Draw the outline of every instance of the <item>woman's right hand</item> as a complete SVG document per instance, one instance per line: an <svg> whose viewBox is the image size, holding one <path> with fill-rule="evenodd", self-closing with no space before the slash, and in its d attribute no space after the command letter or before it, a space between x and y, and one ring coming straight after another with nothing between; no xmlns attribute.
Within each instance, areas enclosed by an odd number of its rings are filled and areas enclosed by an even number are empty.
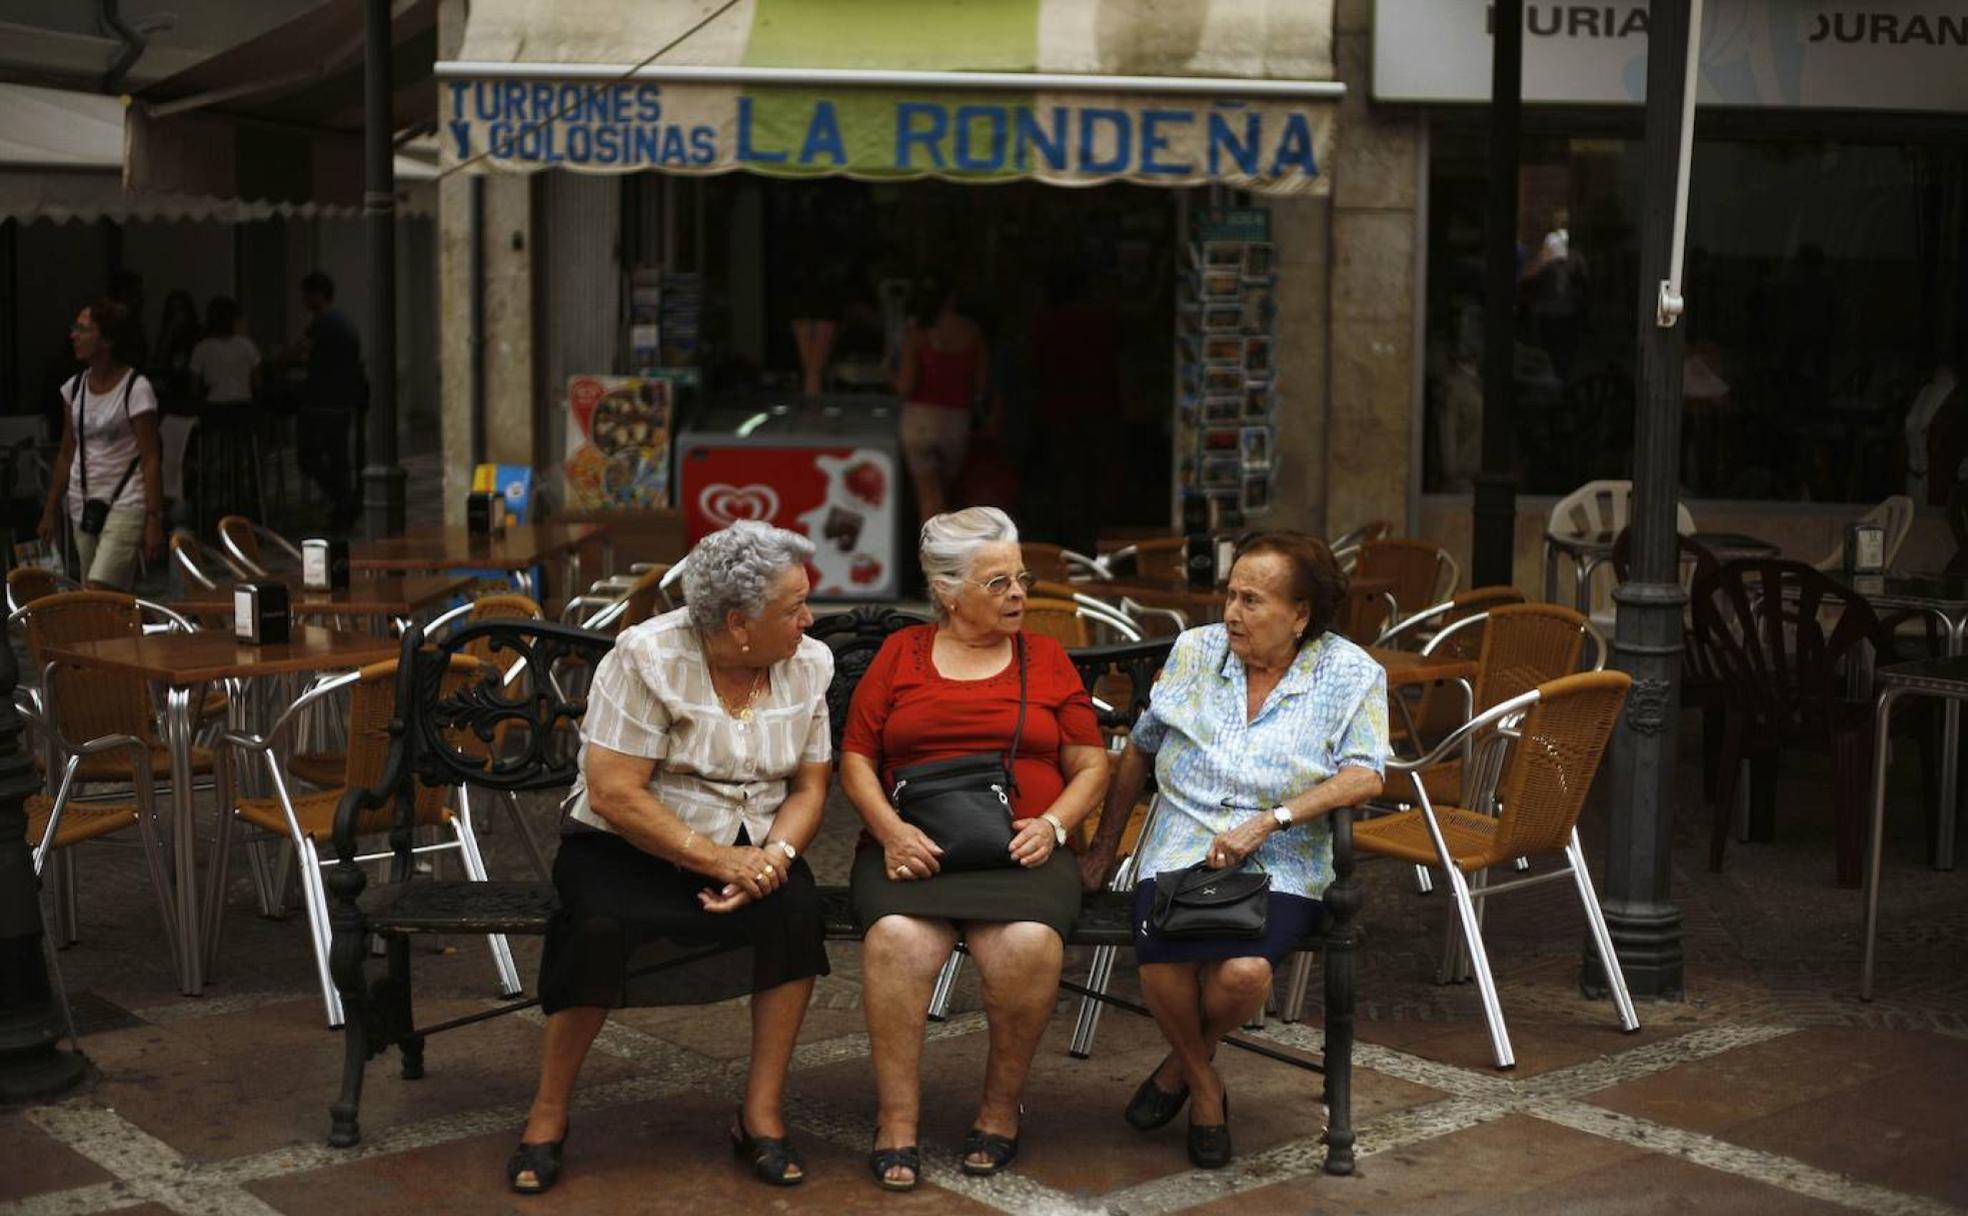
<svg viewBox="0 0 1968 1216"><path fill-rule="evenodd" d="M737 888L753 899L762 899L784 882L787 864L782 860L774 861L759 849L747 846L720 846L709 855L707 868L702 872L723 886Z"/></svg>
<svg viewBox="0 0 1968 1216"><path fill-rule="evenodd" d="M939 857L943 851L921 829L906 823L901 823L882 841L885 873L889 879L897 881L919 880L934 876L940 869Z"/></svg>
<svg viewBox="0 0 1968 1216"><path fill-rule="evenodd" d="M1114 850L1096 844L1079 855L1078 862L1083 890L1093 892L1105 890L1112 876L1115 865Z"/></svg>

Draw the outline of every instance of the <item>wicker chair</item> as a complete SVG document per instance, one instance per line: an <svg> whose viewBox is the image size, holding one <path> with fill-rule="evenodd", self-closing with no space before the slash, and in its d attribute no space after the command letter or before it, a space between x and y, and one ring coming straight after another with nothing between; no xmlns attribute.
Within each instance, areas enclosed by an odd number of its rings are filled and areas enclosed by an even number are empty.
<svg viewBox="0 0 1968 1216"><path fill-rule="evenodd" d="M1445 550L1429 542L1405 539L1381 539L1362 543L1354 575L1364 579L1385 579L1393 583L1390 590L1400 615L1414 614L1438 603L1453 593L1459 580L1459 569L1453 557Z"/></svg>
<svg viewBox="0 0 1968 1216"><path fill-rule="evenodd" d="M683 563L641 563L629 579L618 577L597 582L583 595L570 598L562 609L561 620L565 623L578 623L589 629L618 632L681 605L674 594L683 577Z"/></svg>
<svg viewBox="0 0 1968 1216"><path fill-rule="evenodd" d="M269 550L273 550L279 560L290 563L297 568L304 563L300 549L290 541L275 532L239 515L228 515L219 520L217 530L226 562L240 578L265 578L270 576Z"/></svg>
<svg viewBox="0 0 1968 1216"><path fill-rule="evenodd" d="M1415 762L1390 762L1389 772L1413 773L1437 764L1467 742L1484 739L1484 767L1495 775L1479 790L1473 807L1439 804L1424 795L1418 808L1355 825L1354 845L1368 853L1444 870L1453 890L1456 914L1448 928L1452 943L1457 926L1480 992L1497 1068L1509 1069L1515 1062L1482 936L1476 900L1568 876L1574 881L1624 1031L1640 1028L1587 867L1575 826L1632 682L1623 672L1590 672L1551 681L1490 708ZM1486 872L1519 857L1562 852L1566 864L1560 869L1489 886ZM1445 950L1445 977L1461 969L1452 945Z"/></svg>
<svg viewBox="0 0 1968 1216"><path fill-rule="evenodd" d="M1335 627L1342 636L1362 646L1370 646L1394 625L1399 616L1398 607L1392 594L1387 591L1349 586L1336 612Z"/></svg>
<svg viewBox="0 0 1968 1216"><path fill-rule="evenodd" d="M1094 600L1077 597L1072 599L1034 596L1026 600L1024 615L1025 632L1053 638L1069 649L1078 649L1094 644L1093 629L1100 628L1117 635L1119 639L1103 638L1101 642L1142 640L1142 634L1125 615Z"/></svg>
<svg viewBox="0 0 1968 1216"><path fill-rule="evenodd" d="M1124 639L1129 637L1129 631L1140 636L1173 636L1188 628L1188 618L1179 610L1140 603L1131 597L1122 596L1118 601L1087 593L1101 590L1097 583L1061 583L1038 579L1029 591L1035 597L1072 601L1105 618L1118 618L1116 632Z"/></svg>
<svg viewBox="0 0 1968 1216"><path fill-rule="evenodd" d="M381 787L390 747L389 727L395 708L397 664L394 660L318 681L282 714L264 736L227 733L219 742L225 762L219 766L220 804L240 821L292 843L300 857L305 907L329 1026L341 1026L344 1010L329 970L330 927L318 845L332 838L337 808L349 786ZM278 752L282 738L312 705L344 689L351 691L347 733L350 741L345 786L300 794L293 793ZM486 881L486 873L468 812L453 813L445 807L446 787L418 785L416 826L450 828L454 840L417 847L416 853L456 850L471 881ZM210 962L216 959L234 830L222 826L209 870L205 933ZM488 935L503 996L515 996L522 987L504 935ZM272 797L235 798L239 765L253 762L264 765L275 793ZM449 695L490 671L485 664L462 655L454 658L438 695ZM387 802L361 820L357 832L370 836L390 830L394 808Z"/></svg>
<svg viewBox="0 0 1968 1216"><path fill-rule="evenodd" d="M42 874L51 856L56 860L50 886L53 905L53 940L64 947L77 941L78 902L73 845L131 828L138 830L169 947L175 956L175 919L171 880L160 839L150 749L144 740L127 734L109 734L77 741L63 732L60 725L68 718L66 701L88 678L77 679L74 669L52 669L42 694L45 713L30 710L27 714L61 762L52 793L31 794L26 801L26 839L31 847L34 873ZM75 796L84 764L99 756L120 754L132 773L130 799L82 802Z"/></svg>
<svg viewBox="0 0 1968 1216"><path fill-rule="evenodd" d="M35 601L60 592L81 589L74 582L43 567L23 565L10 570L7 575L7 610L10 614Z"/></svg>
<svg viewBox="0 0 1968 1216"><path fill-rule="evenodd" d="M188 584L204 590L217 589L217 579L213 572L220 568L199 540L189 533L181 531L172 533L170 543L171 559Z"/></svg>

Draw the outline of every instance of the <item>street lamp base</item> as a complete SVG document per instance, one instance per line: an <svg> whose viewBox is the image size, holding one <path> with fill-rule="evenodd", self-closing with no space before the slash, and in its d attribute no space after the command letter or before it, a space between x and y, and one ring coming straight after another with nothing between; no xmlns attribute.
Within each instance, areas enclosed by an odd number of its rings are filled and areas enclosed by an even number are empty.
<svg viewBox="0 0 1968 1216"><path fill-rule="evenodd" d="M0 1105L43 1101L66 1094L89 1079L93 1069L82 1054L57 1048L53 1036L54 1013L45 1006L37 1009L21 1009L0 1017Z"/></svg>
<svg viewBox="0 0 1968 1216"><path fill-rule="evenodd" d="M1605 902L1603 908L1609 931L1632 997L1679 1001L1685 999L1681 914L1673 905L1630 906ZM1581 961L1579 987L1589 997L1597 998L1608 994L1601 962L1588 944Z"/></svg>

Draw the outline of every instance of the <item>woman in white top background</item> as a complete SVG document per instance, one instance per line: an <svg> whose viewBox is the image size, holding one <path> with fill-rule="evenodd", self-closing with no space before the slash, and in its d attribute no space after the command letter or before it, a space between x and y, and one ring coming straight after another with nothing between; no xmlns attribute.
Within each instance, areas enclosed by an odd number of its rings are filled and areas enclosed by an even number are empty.
<svg viewBox="0 0 1968 1216"><path fill-rule="evenodd" d="M807 637L810 541L795 533L748 520L702 539L690 553L683 578L686 606L626 630L596 668L582 725L581 776L572 795L553 874L560 907L548 926L538 989L546 1019L540 1081L520 1143L507 1164L508 1185L522 1193L544 1192L558 1180L574 1079L610 1009L633 1005L709 1003L750 993L751 1057L745 1097L729 1128L732 1147L766 1183L789 1186L803 1180L799 1156L787 1139L781 1107L787 1070L816 977L829 973L817 887L802 855L819 828L832 757L826 694L834 666L828 647Z"/></svg>
<svg viewBox="0 0 1968 1216"><path fill-rule="evenodd" d="M208 304L206 333L191 351L189 362L194 396L203 405L217 407L250 405L253 400L261 357L258 348L250 338L236 332L239 315L238 303L228 297L216 296Z"/></svg>
<svg viewBox="0 0 1968 1216"><path fill-rule="evenodd" d="M161 560L165 548L157 397L151 383L117 354L141 346L141 334L129 309L113 300L98 299L79 311L70 334L73 354L86 367L63 385L64 433L51 470L49 493L37 532L50 545L57 539L64 504L71 523L81 576L89 588L130 590L140 547L150 561ZM85 506L91 499L108 505L107 513Z"/></svg>

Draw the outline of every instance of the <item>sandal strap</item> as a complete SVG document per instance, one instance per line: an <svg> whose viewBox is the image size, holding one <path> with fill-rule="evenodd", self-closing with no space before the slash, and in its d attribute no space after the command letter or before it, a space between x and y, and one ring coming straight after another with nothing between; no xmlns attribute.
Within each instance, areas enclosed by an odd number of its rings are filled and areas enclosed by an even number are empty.
<svg viewBox="0 0 1968 1216"><path fill-rule="evenodd" d="M871 1167L877 1178L884 1178L891 1168L905 1168L920 1176L921 1170L921 1158L919 1145L910 1145L872 1150L870 1159Z"/></svg>
<svg viewBox="0 0 1968 1216"><path fill-rule="evenodd" d="M963 1155L967 1157L974 1153L983 1153L990 1157L994 1165L1002 1165L1016 1154L1018 1143L1017 1136L1007 1137L972 1127L963 1141Z"/></svg>

